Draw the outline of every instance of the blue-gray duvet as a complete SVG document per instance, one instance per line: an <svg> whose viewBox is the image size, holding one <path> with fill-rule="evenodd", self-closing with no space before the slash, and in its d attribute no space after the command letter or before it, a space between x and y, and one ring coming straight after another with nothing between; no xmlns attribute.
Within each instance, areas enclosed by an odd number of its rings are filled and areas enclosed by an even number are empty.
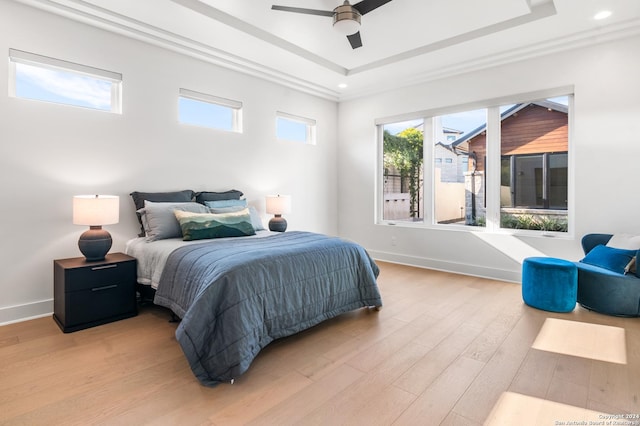
<svg viewBox="0 0 640 426"><path fill-rule="evenodd" d="M262 238L239 238L206 242L177 248L168 258L157 289L154 302L170 309L183 319L175 332L177 339L195 375L202 384L212 386L222 382L230 382L245 372L261 349L275 339L291 335L345 312L363 307L383 306L376 280L380 269L361 246L343 239L307 232L287 232Z"/></svg>

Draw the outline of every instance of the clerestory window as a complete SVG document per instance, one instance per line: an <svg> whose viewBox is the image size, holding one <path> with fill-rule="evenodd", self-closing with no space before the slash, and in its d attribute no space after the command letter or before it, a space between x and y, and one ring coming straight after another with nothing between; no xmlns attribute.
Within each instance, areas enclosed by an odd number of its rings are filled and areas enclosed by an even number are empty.
<svg viewBox="0 0 640 426"><path fill-rule="evenodd" d="M10 48L9 53L10 76L9 95L13 97L93 109L115 113L122 113L121 103L122 77L120 73L112 72L89 66L18 50Z"/></svg>

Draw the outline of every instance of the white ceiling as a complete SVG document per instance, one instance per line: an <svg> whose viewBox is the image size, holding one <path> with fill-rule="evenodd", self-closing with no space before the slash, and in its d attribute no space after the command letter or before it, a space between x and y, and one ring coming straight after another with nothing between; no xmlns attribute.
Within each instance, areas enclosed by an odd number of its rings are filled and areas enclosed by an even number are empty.
<svg viewBox="0 0 640 426"><path fill-rule="evenodd" d="M271 4L332 11L343 0L16 0L24 3L245 72L279 82L330 99L340 100L475 69L640 33L640 0L394 0L363 16L361 31L363 47L353 50L345 37L332 29L332 18L271 10ZM600 21L592 19L595 13L604 9L612 11L611 17ZM347 88L338 88L342 82Z"/></svg>

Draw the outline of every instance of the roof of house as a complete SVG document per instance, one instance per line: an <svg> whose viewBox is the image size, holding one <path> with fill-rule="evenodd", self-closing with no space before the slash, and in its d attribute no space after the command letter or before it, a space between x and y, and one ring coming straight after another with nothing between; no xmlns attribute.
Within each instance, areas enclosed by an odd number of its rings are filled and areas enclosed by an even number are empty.
<svg viewBox="0 0 640 426"><path fill-rule="evenodd" d="M437 142L434 146L440 146L456 155L463 155L467 154L467 150L463 148L455 146L451 144L445 144L441 142Z"/></svg>
<svg viewBox="0 0 640 426"><path fill-rule="evenodd" d="M530 105L535 105L567 114L569 108L565 105L547 100L543 100L541 101L535 101L517 104L506 110L501 115L501 121L511 116ZM464 142L469 140L485 131L486 129L486 123L462 136L452 143L454 147Z"/></svg>

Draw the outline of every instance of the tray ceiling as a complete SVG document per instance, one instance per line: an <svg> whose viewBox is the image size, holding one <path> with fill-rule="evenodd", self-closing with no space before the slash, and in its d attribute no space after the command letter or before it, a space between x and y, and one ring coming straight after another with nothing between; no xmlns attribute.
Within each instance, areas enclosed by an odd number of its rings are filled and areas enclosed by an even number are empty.
<svg viewBox="0 0 640 426"><path fill-rule="evenodd" d="M640 33L640 0L394 0L363 16L361 30L363 47L353 50L345 37L333 29L331 17L318 16L271 10L272 4L313 9L330 10L341 4L342 0L151 0L17 0L24 3L241 71L275 81L327 98L339 100L506 62L601 41ZM605 20L593 20L595 13L604 9L610 10L613 14Z"/></svg>

